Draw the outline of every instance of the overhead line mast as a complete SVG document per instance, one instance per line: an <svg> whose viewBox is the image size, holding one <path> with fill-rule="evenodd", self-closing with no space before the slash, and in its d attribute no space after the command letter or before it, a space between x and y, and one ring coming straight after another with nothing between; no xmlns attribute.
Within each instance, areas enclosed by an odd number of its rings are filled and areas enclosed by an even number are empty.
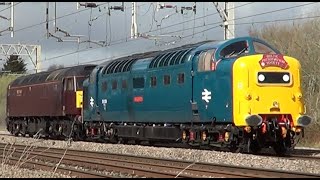
<svg viewBox="0 0 320 180"><path fill-rule="evenodd" d="M135 40L138 36L138 32L137 21L137 9L136 2L132 2L132 17L131 32L131 38L135 38Z"/></svg>
<svg viewBox="0 0 320 180"><path fill-rule="evenodd" d="M222 9L218 4L218 2L213 2L220 16L223 21L224 35L224 40L231 39L235 37L235 25L234 21L235 17L234 9L234 2L223 2L224 4L224 8Z"/></svg>

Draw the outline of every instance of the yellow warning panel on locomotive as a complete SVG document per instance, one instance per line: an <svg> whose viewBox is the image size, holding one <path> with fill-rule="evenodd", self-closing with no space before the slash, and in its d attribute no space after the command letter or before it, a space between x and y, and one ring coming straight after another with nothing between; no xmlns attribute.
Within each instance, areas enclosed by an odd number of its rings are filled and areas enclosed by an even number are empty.
<svg viewBox="0 0 320 180"><path fill-rule="evenodd" d="M83 98L83 91L76 91L76 108L82 108Z"/></svg>

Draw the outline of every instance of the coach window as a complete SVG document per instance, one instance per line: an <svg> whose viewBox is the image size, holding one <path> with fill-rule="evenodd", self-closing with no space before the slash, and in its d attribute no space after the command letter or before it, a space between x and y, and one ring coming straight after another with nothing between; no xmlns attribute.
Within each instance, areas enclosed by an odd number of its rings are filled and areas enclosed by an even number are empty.
<svg viewBox="0 0 320 180"><path fill-rule="evenodd" d="M155 75L154 77L151 77L150 80L151 87L155 87L157 82L156 79Z"/></svg>
<svg viewBox="0 0 320 180"><path fill-rule="evenodd" d="M101 90L104 92L106 92L108 87L107 83L108 82L104 81L101 86Z"/></svg>
<svg viewBox="0 0 320 180"><path fill-rule="evenodd" d="M126 80L122 80L122 88L125 89L127 88L127 81Z"/></svg>
<svg viewBox="0 0 320 180"><path fill-rule="evenodd" d="M253 43L253 47L254 47L256 53L259 54L276 54L276 52L269 47L259 42L254 41Z"/></svg>
<svg viewBox="0 0 320 180"><path fill-rule="evenodd" d="M170 83L170 75L164 75L164 85L169 85Z"/></svg>
<svg viewBox="0 0 320 180"><path fill-rule="evenodd" d="M114 80L112 82L112 88L113 90L117 89L117 82L118 81Z"/></svg>
<svg viewBox="0 0 320 180"><path fill-rule="evenodd" d="M66 87L65 85L65 90L69 91L73 91L74 89L74 83L73 85L74 81L73 78L70 78L66 79L66 85L65 83Z"/></svg>
<svg viewBox="0 0 320 180"><path fill-rule="evenodd" d="M211 49L213 50L208 50L201 53L200 53L199 57L198 70L200 72L204 71L208 71L211 70L211 63L213 60L214 55L215 51L215 49Z"/></svg>
<svg viewBox="0 0 320 180"><path fill-rule="evenodd" d="M82 90L83 88L83 83L85 79L83 78L77 78L76 82L76 86L77 90Z"/></svg>
<svg viewBox="0 0 320 180"><path fill-rule="evenodd" d="M184 73L179 73L178 76L178 84L183 84L184 82Z"/></svg>

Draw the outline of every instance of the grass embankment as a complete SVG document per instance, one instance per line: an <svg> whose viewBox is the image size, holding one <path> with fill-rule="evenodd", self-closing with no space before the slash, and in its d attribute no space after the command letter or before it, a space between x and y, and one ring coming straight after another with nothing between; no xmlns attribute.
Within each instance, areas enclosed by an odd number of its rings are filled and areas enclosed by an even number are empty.
<svg viewBox="0 0 320 180"><path fill-rule="evenodd" d="M6 108L6 98L7 88L8 84L18 77L20 75L0 75L0 130L5 130L5 126Z"/></svg>

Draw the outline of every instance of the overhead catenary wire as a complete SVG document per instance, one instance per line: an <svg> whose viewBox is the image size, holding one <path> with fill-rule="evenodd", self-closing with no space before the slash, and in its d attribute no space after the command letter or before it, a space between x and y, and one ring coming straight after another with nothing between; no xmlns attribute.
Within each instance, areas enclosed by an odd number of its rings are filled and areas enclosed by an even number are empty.
<svg viewBox="0 0 320 180"><path fill-rule="evenodd" d="M108 46L116 45L128 42L128 41L127 39L131 37L128 37L128 36L124 38L112 41L111 40L110 33L111 35L111 28L110 30L111 25L110 20L110 16L109 18L109 43L107 43L111 45ZM43 62L58 58L74 54L78 52L78 51L76 52L74 52L66 53L62 55L55 56L55 57L48 58ZM92 50L102 48L104 47L95 47L97 48L85 49L79 51L81 52L83 52ZM253 3L253 2L249 3L248 3L234 7L233 9L239 8ZM183 23L196 20L196 19L200 19L200 17L189 20L183 22ZM174 25L169 25L171 26L166 26L161 29L165 29L169 27L171 27ZM205 17L213 15L214 14L209 14L204 16L201 18ZM129 41L133 41L134 41L139 39L130 39ZM181 21L180 23L176 23L176 25L178 25L182 24ZM145 33L152 32L154 31L146 31L148 32L143 32ZM215 22L214 24L219 23L221 22L219 20L219 22ZM211 24L207 24L207 25L211 25L212 23ZM180 31L176 31L174 32L178 32ZM114 43L114 44L110 44L112 43ZM213 13L216 14L218 13ZM173 32L168 32L171 33ZM199 27L198 25L197 27Z"/></svg>
<svg viewBox="0 0 320 180"><path fill-rule="evenodd" d="M275 12L279 12L281 11L288 10L290 9L299 7L313 4L319 2L314 2L312 3L308 3L300 5L293 6L276 10L269 11L255 14L241 17L237 18L232 19L234 20L238 20L253 17L267 14ZM76 52L70 52L72 53L67 53L63 55L55 56L57 57L48 58L47 60L55 59L61 57L73 54ZM222 23L219 21L218 21L211 23L207 24L207 26L212 25L216 25ZM183 30L189 30L194 28L196 29L202 27L200 24L199 26L193 27L188 28ZM124 43L125 42L120 41L123 40L123 39L117 40L121 42L117 43L112 44L112 45L116 45ZM181 30L177 30L175 31L167 32L166 34L172 33L181 32ZM234 7L235 8L239 7L243 7L245 5L243 5ZM94 50L92 49L85 49L84 51L90 50ZM99 48L94 48L97 49L102 47L97 47ZM180 24L182 23L178 23L176 24ZM116 42L118 42L117 41L113 41ZM205 32L207 31L202 31ZM162 29L164 29L163 27ZM134 39L133 40L134 42Z"/></svg>
<svg viewBox="0 0 320 180"><path fill-rule="evenodd" d="M85 9L78 11L64 15L56 18L57 19L52 19L48 21L49 22L60 19L73 15L89 10L90 9ZM35 24L25 27L15 30L15 32L17 32L32 28L38 26L39 26L46 23L47 21L45 21ZM10 33L5 33L7 34L3 34L2 36L8 35ZM107 3L101 3L103 4L99 4L99 6L106 4Z"/></svg>
<svg viewBox="0 0 320 180"><path fill-rule="evenodd" d="M5 10L9 9L13 6L17 6L17 5L22 3L23 2L19 2L13 5L9 5L11 6L5 8L1 10L0 11L1 12L5 11Z"/></svg>
<svg viewBox="0 0 320 180"><path fill-rule="evenodd" d="M195 33L193 34L187 35L181 38L182 39L184 39L188 37L192 37L193 35L202 33L207 31L212 30L216 28L220 27L220 25L216 25L218 26L211 27ZM284 21L297 20L306 19L315 18L319 18L320 16L319 14L318 16L308 17L300 18L302 17L295 18L281 19L275 20L278 21ZM116 57L113 57L109 58L102 58L98 59L85 62L82 64L91 63L103 61L114 59ZM254 23L270 23L274 21L258 21L256 22L251 22ZM121 57L127 56L133 54L131 53L127 54L123 54L122 56L118 56ZM239 25L243 25L244 23L243 24L239 24Z"/></svg>
<svg viewBox="0 0 320 180"><path fill-rule="evenodd" d="M300 20L316 18L320 18L320 15L314 15L316 16L302 17L291 18L281 19L271 20L261 21L247 22L236 24L238 25L242 25L256 23L267 23L280 22L296 20ZM82 65L85 64L98 62L110 60L114 59L115 58L128 56L133 54L132 53L128 53L120 56L107 58L100 58L95 60L87 61L82 63L78 63L78 65ZM196 34L202 33L206 31L207 31L220 27L219 24L218 26L212 27L206 29L195 33ZM192 34L182 37L183 39L189 37L190 37L195 34ZM70 65L72 66L65 66L68 67L72 67L75 65ZM34 69L33 69L31 70L36 70ZM43 69L42 69L40 70L45 70ZM18 71L17 73L19 73Z"/></svg>
<svg viewBox="0 0 320 180"><path fill-rule="evenodd" d="M262 21L246 22L237 24L237 25L241 25L257 23L267 23L280 22L296 20L310 19L315 18L320 18L320 15L314 15L316 16L302 17L290 18L282 19L270 20ZM83 65L83 64L99 62L104 61L111 60L115 58L127 56L131 55L133 53L127 53L129 54L124 54L120 56L107 58L101 58L94 60L88 61L78 64L79 65ZM216 28L220 27L219 24L218 26L212 27L206 29L195 33L196 34L199 34ZM182 39L193 36L195 34L191 34L183 37L182 38ZM73 65L71 66L66 66L68 67L72 67Z"/></svg>
<svg viewBox="0 0 320 180"><path fill-rule="evenodd" d="M15 30L15 32L18 32L23 30L32 28L38 26L39 26L47 22L45 21L35 24L25 27L24 27L20 29ZM85 9L81 10L71 13L58 17L55 19L56 20L60 19L73 15L89 10L90 9ZM106 4L110 2L106 2L104 3L98 4L98 6L101 6ZM143 5L139 5L138 7L143 6L148 4L141 4ZM8 35L10 33L5 33L7 34L3 34L2 36ZM23 2L20 2L14 5L15 6L19 4ZM54 19L50 20L48 22L54 21L54 20ZM8 7L9 8L12 6Z"/></svg>
<svg viewBox="0 0 320 180"><path fill-rule="evenodd" d="M317 2L312 2L314 3L310 3L294 6L290 7L276 10L260 13L248 16L241 17L239 18L235 18L236 20L241 19L243 19L256 16L265 14L274 12L286 10L294 8L308 5L316 3L319 3ZM199 32L206 32L204 31L211 30L209 29L214 27L212 27L211 27L205 30ZM49 58L46 60L58 58L57 55L56 57L50 58ZM212 24L206 24L209 25L213 25L216 23L210 23ZM66 55L61 55L58 57L62 57ZM298 19L305 19L303 18L295 18ZM69 55L74 53L67 53ZM313 18L311 17L305 17L308 18ZM240 6L237 6L234 8L238 7ZM120 44L122 43L118 43L116 44ZM271 19L270 22L272 22ZM188 37L190 36L185 36ZM93 49L88 49L91 50ZM219 22L215 22L217 23ZM183 38L185 38L184 36ZM114 45L116 45L115 43ZM78 50L77 52L79 52Z"/></svg>
<svg viewBox="0 0 320 180"><path fill-rule="evenodd" d="M93 50L91 49L86 49L82 50L79 51L78 49L76 52L73 52L61 55L46 59L45 61L47 61L53 59L54 59L68 55L69 55L80 52L89 50ZM234 18L237 19L242 19L255 16L258 15L266 14L268 13L275 12L273 11L267 11L269 12L265 12L252 15L238 18ZM297 7L298 6L294 6L286 8L275 10L276 11L278 11L285 10ZM202 31L199 32L205 32L209 30L211 30L209 29L214 27L211 27ZM315 3L310 3L308 4L297 5L300 6L313 4ZM216 22L214 23L206 24L209 25L213 25L218 23ZM114 45L121 44L124 42L121 42L113 44ZM238 7L240 6L237 6L234 8ZM187 37L191 36L189 35L190 36L185 36ZM300 18L298 19L303 19L301 18ZM94 49L99 49L97 48L96 48ZM242 6L244 6L243 4ZM309 16L308 18L310 18ZM217 27L219 27L218 25ZM196 34L198 34L197 32ZM184 36L183 38L185 38ZM101 48L100 46L99 48Z"/></svg>

